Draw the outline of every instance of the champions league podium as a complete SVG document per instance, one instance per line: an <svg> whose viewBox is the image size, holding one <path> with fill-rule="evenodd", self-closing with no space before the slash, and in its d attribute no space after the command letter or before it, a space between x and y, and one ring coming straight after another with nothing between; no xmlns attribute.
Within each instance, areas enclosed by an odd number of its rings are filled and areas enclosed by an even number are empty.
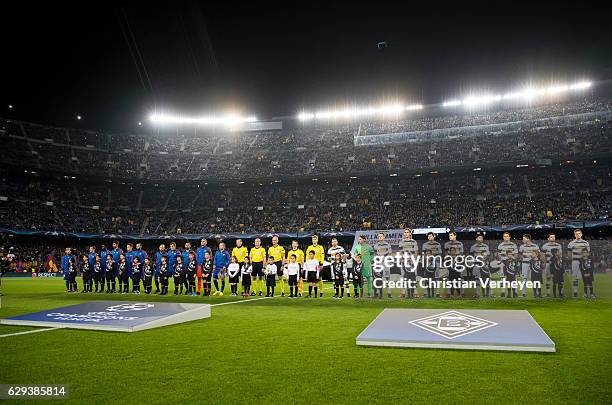
<svg viewBox="0 0 612 405"><path fill-rule="evenodd" d="M123 301L92 301L86 303L58 308L4 319L0 319L0 324L24 326L28 326L98 330L124 332L133 332L208 318L211 316L211 306L207 304L173 303L154 303Z"/></svg>
<svg viewBox="0 0 612 405"><path fill-rule="evenodd" d="M544 352L556 352L555 344L541 328L529 313L523 310L463 310L431 309L384 309L372 323L366 327L356 339L356 344L366 346L408 347L419 348L458 349L515 351Z"/></svg>

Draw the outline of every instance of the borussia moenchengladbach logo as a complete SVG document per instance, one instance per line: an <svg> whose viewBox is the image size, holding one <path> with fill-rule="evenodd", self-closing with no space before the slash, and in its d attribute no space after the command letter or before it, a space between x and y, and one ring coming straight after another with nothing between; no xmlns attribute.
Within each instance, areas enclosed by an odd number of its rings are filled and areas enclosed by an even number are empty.
<svg viewBox="0 0 612 405"><path fill-rule="evenodd" d="M410 321L410 324L448 339L453 339L462 336L480 331L498 325L497 323L469 315L456 311L449 311L435 315Z"/></svg>

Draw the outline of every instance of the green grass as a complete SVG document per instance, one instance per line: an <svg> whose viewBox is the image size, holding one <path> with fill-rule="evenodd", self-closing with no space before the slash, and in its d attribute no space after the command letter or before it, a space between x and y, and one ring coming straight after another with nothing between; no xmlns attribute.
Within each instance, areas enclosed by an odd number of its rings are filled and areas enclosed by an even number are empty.
<svg viewBox="0 0 612 405"><path fill-rule="evenodd" d="M330 298L289 300L281 297L238 304L214 307L210 319L128 334L78 330L59 330L0 338L0 383L70 384L70 401L81 403L156 403L199 402L236 403L396 403L417 402L453 403L612 403L610 380L612 373L612 275L598 275L595 287L598 299L536 300L527 299L459 300L334 300ZM357 347L354 338L386 307L482 309L527 309L555 342L558 351L554 354ZM107 295L65 294L61 279L5 279L2 285L3 296L0 318L97 299L110 299ZM120 300L202 302L219 303L237 299L230 297L200 297L116 296ZM31 329L26 327L0 326L0 335Z"/></svg>

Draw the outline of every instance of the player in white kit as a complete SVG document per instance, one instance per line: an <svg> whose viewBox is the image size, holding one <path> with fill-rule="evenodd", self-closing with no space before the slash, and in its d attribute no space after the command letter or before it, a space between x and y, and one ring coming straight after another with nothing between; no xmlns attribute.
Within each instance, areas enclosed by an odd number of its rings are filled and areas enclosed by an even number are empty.
<svg viewBox="0 0 612 405"><path fill-rule="evenodd" d="M435 274L435 278L439 281L447 278L448 274L448 269L441 267L440 263L443 261L442 257L442 247L440 243L435 240L436 235L432 232L427 232L427 241L422 244L422 252L430 251L434 261L436 269ZM436 298L440 298L440 290L436 288ZM437 256L439 260L434 260Z"/></svg>
<svg viewBox="0 0 612 405"><path fill-rule="evenodd" d="M556 237L554 233L549 233L547 240L541 247L541 251L546 255L545 274L546 290L546 297L550 297L550 290L552 277L551 266L551 262L553 258L553 252L556 248L562 255L563 247L560 243L556 242Z"/></svg>
<svg viewBox="0 0 612 405"><path fill-rule="evenodd" d="M568 243L567 248L571 255L571 266L572 282L573 296L575 299L578 295L579 279L581 278L580 263L582 256L582 252L585 248L590 254L590 246L588 242L582 238L583 234L581 229L575 229L574 232L575 239Z"/></svg>
<svg viewBox="0 0 612 405"><path fill-rule="evenodd" d="M412 238L412 231L408 228L404 230L404 235L403 239L399 241L399 247L403 254L408 255L408 261L407 266L402 266L402 273L404 278L414 280L418 283L422 276L422 274L417 273L417 262L413 261L412 257L418 260L419 251L418 242ZM412 291L407 291L413 289L406 289L408 290L400 295L403 298L413 292L413 298L419 298L418 287L417 287Z"/></svg>
<svg viewBox="0 0 612 405"><path fill-rule="evenodd" d="M498 258L501 263L507 259L507 251L512 251L513 255L517 256L518 252L517 245L512 241L511 241L509 232L503 232L503 240L498 246ZM491 268L498 269L497 273L500 281L505 280L505 274L500 270L504 267L498 267L495 263ZM500 287L500 296L503 297L505 296L505 292L503 287Z"/></svg>
<svg viewBox="0 0 612 405"><path fill-rule="evenodd" d="M521 277L522 281L528 281L531 269L531 263L534 258L537 257L540 252L538 245L533 242L530 234L523 234L523 241L519 248L519 253L521 257ZM526 284L523 284L522 289L522 298L526 297Z"/></svg>
<svg viewBox="0 0 612 405"><path fill-rule="evenodd" d="M373 246L377 256L385 257L392 254L392 250L391 246L389 242L385 241L385 235L382 231L378 235L378 240ZM390 281L391 272L391 268L387 266L383 266L383 270L382 275L384 281ZM387 284L386 292L387 291L388 298L392 297L390 289Z"/></svg>

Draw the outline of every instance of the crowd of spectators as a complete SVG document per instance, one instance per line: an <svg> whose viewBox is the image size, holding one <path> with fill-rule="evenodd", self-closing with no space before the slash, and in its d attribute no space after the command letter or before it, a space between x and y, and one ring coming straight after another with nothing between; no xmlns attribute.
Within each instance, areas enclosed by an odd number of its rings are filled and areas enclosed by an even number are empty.
<svg viewBox="0 0 612 405"><path fill-rule="evenodd" d="M17 241L2 237L0 240L0 266L4 266L3 271L31 272L52 271L56 271L59 267L56 260L62 255L62 250L57 241L50 241L52 240L34 242L22 240Z"/></svg>
<svg viewBox="0 0 612 405"><path fill-rule="evenodd" d="M62 181L28 177L4 177L0 192L0 227L18 229L91 233L136 234L157 234L223 232L290 232L307 230L345 231L364 228L379 229L408 226L446 226L495 225L601 220L608 220L611 202L612 174L610 166L604 165L519 168L490 172L431 174L391 177L380 179L349 179L343 180L321 179L317 181L248 183L231 182L210 184L163 183L135 185L85 183L70 179Z"/></svg>
<svg viewBox="0 0 612 405"><path fill-rule="evenodd" d="M0 158L4 164L0 171L0 227L12 229L105 234L156 235L239 232L350 231L360 229L390 229L404 227L534 224L608 220L612 203L612 171L608 162L612 152L612 104L611 100L583 99L574 101L478 113L423 115L408 118L327 123L312 122L301 125L287 125L281 132L230 132L218 129L172 129L149 134L110 134L100 131L60 128L0 119ZM49 241L14 240L0 235L0 258L16 253L11 269L45 271L50 258L56 264L65 246ZM407 142L357 146L356 137L414 132L414 136ZM609 241L604 241L597 259L605 268L612 254ZM571 165L566 162L587 158L591 164ZM85 242L73 246L77 252L86 252ZM443 136L429 136L432 131L442 131ZM492 124L506 125L485 131Z"/></svg>
<svg viewBox="0 0 612 405"><path fill-rule="evenodd" d="M413 226L448 226L564 222L608 219L610 204L610 168L604 157L612 155L612 100L582 99L562 103L493 111L485 113L444 114L337 124L314 122L303 125L290 125L281 131L245 133L197 129L170 129L147 135L121 135L75 129L58 128L0 119L0 156L5 168L0 193L0 228L91 233L135 234L323 230L351 230L363 228L393 228L406 224ZM418 139L406 143L356 146L355 137L411 131L424 132L451 128L455 130L450 136ZM575 159L596 160L601 155L604 163L574 169L557 163ZM519 122L518 126L491 133L473 130L482 126ZM529 169L516 169L517 163L528 164ZM374 174L388 180L367 179ZM515 168L501 171L492 166Z"/></svg>
<svg viewBox="0 0 612 405"><path fill-rule="evenodd" d="M384 133L408 132L417 131L428 131L437 129L467 127L502 123L530 121L556 117L581 114L596 111L610 111L612 107L610 100L602 99L592 99L588 98L570 102L545 104L520 108L512 108L489 112L472 112L461 114L450 114L432 117L421 117L417 119L373 122L360 123L360 135Z"/></svg>

